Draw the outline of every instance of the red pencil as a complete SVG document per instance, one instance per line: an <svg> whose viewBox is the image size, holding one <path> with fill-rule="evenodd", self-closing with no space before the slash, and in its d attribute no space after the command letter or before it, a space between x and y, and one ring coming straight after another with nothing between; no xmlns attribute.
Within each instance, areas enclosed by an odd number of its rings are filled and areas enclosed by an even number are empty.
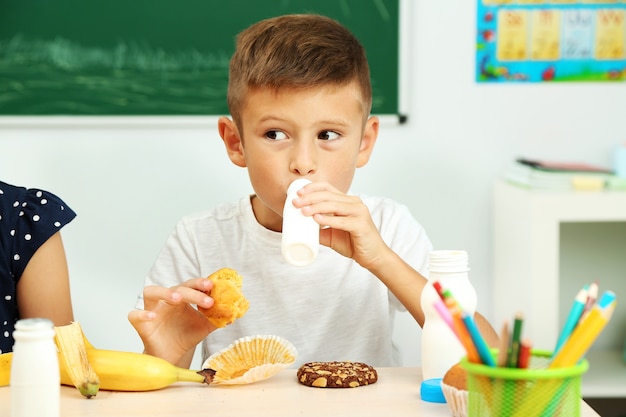
<svg viewBox="0 0 626 417"><path fill-rule="evenodd" d="M445 301L444 292L440 282L436 281L433 282L433 287L436 291L440 297L441 299Z"/></svg>
<svg viewBox="0 0 626 417"><path fill-rule="evenodd" d="M517 363L517 368L528 368L530 360L531 352L532 345L530 339L525 339L521 341L520 346L519 355Z"/></svg>

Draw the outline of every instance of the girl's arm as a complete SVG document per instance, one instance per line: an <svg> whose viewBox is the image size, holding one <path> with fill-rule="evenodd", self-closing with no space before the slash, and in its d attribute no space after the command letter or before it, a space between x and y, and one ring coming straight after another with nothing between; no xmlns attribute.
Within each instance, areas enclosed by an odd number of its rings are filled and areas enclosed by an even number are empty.
<svg viewBox="0 0 626 417"><path fill-rule="evenodd" d="M68 268L64 246L60 232L57 232L39 247L28 263L17 285L17 302L21 318L43 317L52 320L55 326L67 325L74 320L71 298Z"/></svg>

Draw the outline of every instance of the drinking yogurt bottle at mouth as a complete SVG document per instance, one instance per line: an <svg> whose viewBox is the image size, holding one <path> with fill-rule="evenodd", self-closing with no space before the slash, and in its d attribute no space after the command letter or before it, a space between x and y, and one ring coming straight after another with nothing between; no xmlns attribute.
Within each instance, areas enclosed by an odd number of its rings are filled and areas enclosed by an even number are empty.
<svg viewBox="0 0 626 417"><path fill-rule="evenodd" d="M281 248L284 259L289 263L296 266L305 266L310 264L316 259L319 248L319 224L315 222L312 216L304 216L299 208L294 207L292 202L297 196L297 191L312 182L307 179L297 179L290 184L287 191L287 197L284 205L283 214L282 241Z"/></svg>

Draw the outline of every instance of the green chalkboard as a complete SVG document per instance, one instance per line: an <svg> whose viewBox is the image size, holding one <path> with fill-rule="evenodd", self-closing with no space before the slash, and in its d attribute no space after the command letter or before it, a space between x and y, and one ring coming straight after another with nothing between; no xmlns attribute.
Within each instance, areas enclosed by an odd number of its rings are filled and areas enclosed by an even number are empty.
<svg viewBox="0 0 626 417"><path fill-rule="evenodd" d="M335 18L352 30L365 46L370 64L374 96L373 114L399 114L399 0L105 0L0 0L0 115L227 115L226 96L229 58L233 51L235 34L258 20L275 15L299 12L314 12Z"/></svg>

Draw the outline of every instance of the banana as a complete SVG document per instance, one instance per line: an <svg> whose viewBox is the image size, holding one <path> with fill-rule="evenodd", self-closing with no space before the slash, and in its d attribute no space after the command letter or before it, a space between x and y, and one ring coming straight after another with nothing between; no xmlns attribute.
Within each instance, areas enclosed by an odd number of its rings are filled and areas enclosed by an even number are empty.
<svg viewBox="0 0 626 417"><path fill-rule="evenodd" d="M100 388L105 390L124 391L148 391L164 388L176 382L196 382L210 384L212 376L205 377L193 370L181 368L175 366L163 359L146 354L96 349L88 349L89 360L100 377ZM64 382L62 371L60 379Z"/></svg>
<svg viewBox="0 0 626 417"><path fill-rule="evenodd" d="M146 354L111 350L96 349L85 339L86 350L88 360L100 381L99 389L114 391L149 391L164 388L176 382L194 382L210 384L215 373L211 370L196 371L177 367L163 359ZM0 386L9 385L12 353L0 354ZM65 385L74 386L73 382L59 351L59 363L61 384Z"/></svg>
<svg viewBox="0 0 626 417"><path fill-rule="evenodd" d="M100 383L99 378L89 361L84 335L78 322L74 322L64 326L55 326L55 341L57 345L59 354L59 365L63 364L63 368L67 371L68 375L74 386L78 389L81 394L87 398L95 397L99 389Z"/></svg>
<svg viewBox="0 0 626 417"><path fill-rule="evenodd" d="M4 386L9 385L10 381L10 371L11 367L12 353L6 353L4 354L0 354L0 386Z"/></svg>

